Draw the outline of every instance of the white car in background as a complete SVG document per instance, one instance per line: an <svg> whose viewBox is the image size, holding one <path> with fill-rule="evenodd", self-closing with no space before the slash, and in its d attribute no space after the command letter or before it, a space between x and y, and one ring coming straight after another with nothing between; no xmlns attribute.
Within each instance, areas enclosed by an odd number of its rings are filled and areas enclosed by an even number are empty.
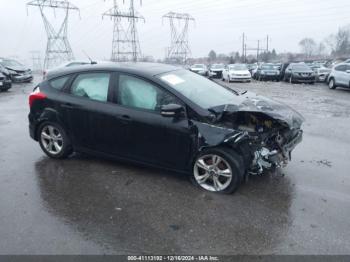
<svg viewBox="0 0 350 262"><path fill-rule="evenodd" d="M208 76L208 69L206 65L204 64L195 64L191 66L189 70L203 76Z"/></svg>
<svg viewBox="0 0 350 262"><path fill-rule="evenodd" d="M229 82L233 81L242 82L250 82L251 80L251 74L248 69L248 66L245 64L231 64L227 66L226 67L222 74L222 80L225 81Z"/></svg>
<svg viewBox="0 0 350 262"><path fill-rule="evenodd" d="M343 87L350 88L350 64L348 63L342 63L335 66L334 66L331 72L328 77L328 85L330 89L334 89L337 87Z"/></svg>

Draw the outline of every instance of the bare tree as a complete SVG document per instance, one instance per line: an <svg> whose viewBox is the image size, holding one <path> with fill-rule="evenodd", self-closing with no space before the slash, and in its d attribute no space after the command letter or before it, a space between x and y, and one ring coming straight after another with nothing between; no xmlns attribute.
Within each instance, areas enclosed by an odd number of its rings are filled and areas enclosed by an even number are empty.
<svg viewBox="0 0 350 262"><path fill-rule="evenodd" d="M209 61L210 62L211 62L215 61L217 56L215 51L213 50L211 50L208 55Z"/></svg>
<svg viewBox="0 0 350 262"><path fill-rule="evenodd" d="M311 38L304 38L299 42L299 46L301 47L303 55L304 53L306 57L306 58L310 58L313 54L314 55L317 48L317 45L315 41Z"/></svg>
<svg viewBox="0 0 350 262"><path fill-rule="evenodd" d="M326 45L322 42L320 42L317 49L317 55L322 58L326 56Z"/></svg>
<svg viewBox="0 0 350 262"><path fill-rule="evenodd" d="M333 34L326 38L326 44L330 47L332 55L336 57L345 57L350 56L350 26L344 26L346 27L341 27L336 34Z"/></svg>

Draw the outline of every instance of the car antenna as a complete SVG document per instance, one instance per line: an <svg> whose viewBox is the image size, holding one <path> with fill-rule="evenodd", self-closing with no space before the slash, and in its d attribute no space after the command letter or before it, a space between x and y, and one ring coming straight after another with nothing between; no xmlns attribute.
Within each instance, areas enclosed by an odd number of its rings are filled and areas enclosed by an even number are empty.
<svg viewBox="0 0 350 262"><path fill-rule="evenodd" d="M92 64L97 64L97 62L92 60L88 54L83 50L82 50L85 55L85 57L86 55L88 59L89 59L91 64L94 65Z"/></svg>

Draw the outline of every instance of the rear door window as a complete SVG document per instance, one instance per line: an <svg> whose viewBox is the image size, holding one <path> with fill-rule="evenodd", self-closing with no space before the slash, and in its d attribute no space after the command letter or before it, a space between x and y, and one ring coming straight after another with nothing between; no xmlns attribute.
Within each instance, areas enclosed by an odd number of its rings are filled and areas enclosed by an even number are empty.
<svg viewBox="0 0 350 262"><path fill-rule="evenodd" d="M84 73L77 76L74 81L71 87L71 94L77 96L84 97L89 99L103 102L107 102L108 93L110 78L110 73Z"/></svg>

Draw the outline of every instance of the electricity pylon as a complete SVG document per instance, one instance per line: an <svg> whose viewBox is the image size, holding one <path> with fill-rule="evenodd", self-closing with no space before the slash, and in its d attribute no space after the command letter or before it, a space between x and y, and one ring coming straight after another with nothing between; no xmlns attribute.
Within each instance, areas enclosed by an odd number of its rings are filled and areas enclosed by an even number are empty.
<svg viewBox="0 0 350 262"><path fill-rule="evenodd" d="M47 35L47 44L44 63L44 69L51 68L65 61L73 60L74 56L70 45L68 39L67 34L69 11L79 11L79 9L75 6L66 0L59 1L53 0L33 0L35 1L28 2L26 6L34 6L39 8L42 18ZM58 30L55 29L45 13L49 9L54 9L52 10L60 9L64 11L64 18Z"/></svg>
<svg viewBox="0 0 350 262"><path fill-rule="evenodd" d="M36 50L34 50L29 53L31 53L32 63L32 71L37 72L42 72L42 61L40 53L40 51Z"/></svg>
<svg viewBox="0 0 350 262"><path fill-rule="evenodd" d="M128 11L120 11L117 4L117 0L114 0L113 7L105 12L101 17L108 16L113 20L113 33L112 48L111 61L132 61L136 62L140 58L142 57L140 45L137 32L136 23L139 19L145 21L144 17L140 15L136 10L135 12L134 0L130 0L130 5ZM123 26L122 19L127 19L126 31ZM142 3L140 0L140 4Z"/></svg>
<svg viewBox="0 0 350 262"><path fill-rule="evenodd" d="M162 19L169 19L171 32L171 44L167 52L167 58L170 60L175 60L182 63L186 62L187 59L191 52L188 41L188 34L189 22L192 21L194 22L195 20L193 17L186 13L180 13L170 12L164 15L163 15ZM176 27L175 20L177 20L179 27Z"/></svg>

